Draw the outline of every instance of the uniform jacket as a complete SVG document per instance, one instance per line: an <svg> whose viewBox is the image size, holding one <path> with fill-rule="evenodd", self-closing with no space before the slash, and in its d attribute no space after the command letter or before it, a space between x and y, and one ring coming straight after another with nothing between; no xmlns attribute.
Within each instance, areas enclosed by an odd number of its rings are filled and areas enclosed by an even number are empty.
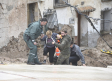
<svg viewBox="0 0 112 81"><path fill-rule="evenodd" d="M43 30L43 29L40 23L40 19L38 22L34 22L29 24L27 30L26 28L25 34L29 36L31 40L36 40L34 39L38 38L38 36L40 36ZM47 25L45 28L45 31L47 31Z"/></svg>
<svg viewBox="0 0 112 81"><path fill-rule="evenodd" d="M62 55L69 55L70 53L70 48L71 40L69 36L67 35L65 36L61 39L60 44L56 43L55 42L55 46L57 46L59 48Z"/></svg>

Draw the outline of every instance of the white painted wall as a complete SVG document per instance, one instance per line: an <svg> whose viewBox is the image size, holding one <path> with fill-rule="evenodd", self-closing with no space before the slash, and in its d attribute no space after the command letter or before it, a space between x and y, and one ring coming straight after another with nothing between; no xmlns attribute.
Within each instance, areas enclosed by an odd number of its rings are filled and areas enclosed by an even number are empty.
<svg viewBox="0 0 112 81"><path fill-rule="evenodd" d="M69 24L69 18L73 17L72 16L71 12L69 7L63 7L65 8L60 8L56 9L58 19L58 23L63 24Z"/></svg>

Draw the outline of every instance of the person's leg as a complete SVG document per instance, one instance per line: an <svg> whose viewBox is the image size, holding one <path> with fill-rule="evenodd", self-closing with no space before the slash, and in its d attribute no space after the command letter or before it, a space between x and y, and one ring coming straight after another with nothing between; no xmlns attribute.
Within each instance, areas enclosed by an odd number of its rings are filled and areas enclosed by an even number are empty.
<svg viewBox="0 0 112 81"><path fill-rule="evenodd" d="M71 61L72 65L78 66L77 65L78 60L79 62L79 57L75 56L71 56L69 59L69 64Z"/></svg>
<svg viewBox="0 0 112 81"><path fill-rule="evenodd" d="M64 57L66 57L66 58L63 64L68 65L69 65L69 57L71 56L68 55Z"/></svg>
<svg viewBox="0 0 112 81"><path fill-rule="evenodd" d="M34 62L35 64L39 64L40 65L41 64L38 59L37 52L37 46L35 46L34 50L35 48L35 55Z"/></svg>
<svg viewBox="0 0 112 81"><path fill-rule="evenodd" d="M27 38L29 37L24 34L23 36L24 40L29 48L30 48L30 54L29 52L28 62L26 63L34 65L35 64L34 61L35 53L31 53L34 47L34 46L30 39Z"/></svg>
<svg viewBox="0 0 112 81"><path fill-rule="evenodd" d="M24 39L24 40L30 49L30 51L28 59L28 64L36 64L34 63L39 64L41 63L38 61L37 52L37 46L33 44L33 43L30 38L29 40L27 35L26 37L25 33L23 37Z"/></svg>
<svg viewBox="0 0 112 81"><path fill-rule="evenodd" d="M49 60L50 64L53 64L54 55L55 51L55 47L51 48L49 48Z"/></svg>
<svg viewBox="0 0 112 81"><path fill-rule="evenodd" d="M64 55L65 59L63 63L65 65L69 65L69 59L70 55L65 55L65 57Z"/></svg>
<svg viewBox="0 0 112 81"><path fill-rule="evenodd" d="M59 65L63 64L63 63L65 59L64 55L61 55L61 53L57 60L57 63L55 64Z"/></svg>
<svg viewBox="0 0 112 81"><path fill-rule="evenodd" d="M46 48L45 46L43 52L44 57L44 61L42 62L46 63L47 56L48 50L47 46Z"/></svg>
<svg viewBox="0 0 112 81"><path fill-rule="evenodd" d="M30 49L30 51L28 59L28 64L34 64L35 55L37 54L37 48L36 50L37 47L33 44L31 40L30 39L27 43L27 44Z"/></svg>
<svg viewBox="0 0 112 81"><path fill-rule="evenodd" d="M58 58L57 56L56 56L55 55L53 61L54 59L54 64L55 66Z"/></svg>

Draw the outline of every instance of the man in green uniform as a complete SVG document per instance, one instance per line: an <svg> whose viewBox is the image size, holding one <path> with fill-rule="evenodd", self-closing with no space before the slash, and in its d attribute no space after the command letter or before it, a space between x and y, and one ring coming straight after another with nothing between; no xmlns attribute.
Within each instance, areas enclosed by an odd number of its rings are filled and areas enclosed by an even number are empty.
<svg viewBox="0 0 112 81"><path fill-rule="evenodd" d="M30 49L30 51L27 64L35 65L36 64L41 64L38 59L37 54L37 45L36 47L37 44L35 40L37 38L39 37L37 36L40 36L43 30L43 25L45 27L45 31L47 31L47 25L46 27L47 21L47 19L45 18L43 18L37 22L34 22L28 25L28 27L25 32L23 36L24 40Z"/></svg>
<svg viewBox="0 0 112 81"><path fill-rule="evenodd" d="M70 49L71 39L70 38L66 33L66 31L61 31L62 41L61 39L60 44L53 42L51 43L53 44L59 48L61 53L60 52L60 56L59 56L56 64L60 65L61 64L65 64L69 65Z"/></svg>

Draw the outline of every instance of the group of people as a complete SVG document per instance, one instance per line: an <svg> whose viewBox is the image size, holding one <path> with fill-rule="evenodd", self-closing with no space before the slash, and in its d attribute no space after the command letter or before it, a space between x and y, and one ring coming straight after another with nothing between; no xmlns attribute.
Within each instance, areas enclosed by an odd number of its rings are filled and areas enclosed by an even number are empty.
<svg viewBox="0 0 112 81"><path fill-rule="evenodd" d="M47 20L46 18L42 18L42 19L36 22L34 22L28 25L28 27L25 32L23 36L24 40L30 49L28 60L27 64L33 65L38 64L40 65L41 64L38 59L37 52L37 46L36 46L37 44L35 40L37 38L40 36L41 36L41 41L45 41L44 49L43 51L44 59L43 63L46 63L47 55L48 52L49 54L49 60L50 64L63 65L61 64L66 65L70 65L68 64L72 63L72 65L76 65L77 67L77 63L81 58L81 61L84 67L85 65L86 67L84 57L80 50L79 46L78 46L72 42L70 37L71 36L67 35L67 31L63 30L59 33L52 33L52 31L48 30L47 26L46 26L48 21ZM44 34L42 33L43 31L43 27L45 27ZM47 35L44 35L45 34Z"/></svg>

